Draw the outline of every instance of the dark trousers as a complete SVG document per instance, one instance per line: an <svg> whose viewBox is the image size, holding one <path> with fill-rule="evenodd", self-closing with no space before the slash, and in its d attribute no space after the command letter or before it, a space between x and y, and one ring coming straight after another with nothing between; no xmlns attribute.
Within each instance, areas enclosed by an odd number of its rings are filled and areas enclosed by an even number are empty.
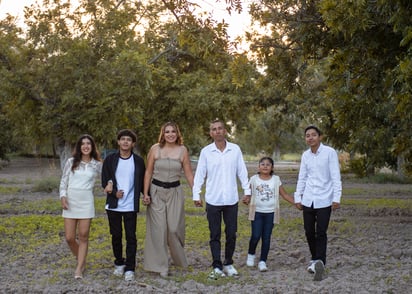
<svg viewBox="0 0 412 294"><path fill-rule="evenodd" d="M210 235L210 242L209 242L213 260L212 267L222 269L224 265L229 265L233 264L233 256L236 244L237 224L238 208L238 204L222 206L214 206L207 203L206 205L207 217L209 225ZM222 265L221 256L221 227L222 217L225 225L225 234L226 238L225 247L225 259Z"/></svg>
<svg viewBox="0 0 412 294"><path fill-rule="evenodd" d="M113 253L115 258L114 265L125 265L125 271L135 271L137 243L136 234L137 212L121 212L106 210L108 216L111 238L112 236L112 245ZM122 235L122 222L124 222L124 226L126 239L126 259L123 258Z"/></svg>
<svg viewBox="0 0 412 294"><path fill-rule="evenodd" d="M312 260L322 260L325 265L326 263L327 237L327 231L331 214L331 206L323 208L314 209L312 204L312 207L303 206L303 217L305 233L306 237L312 257Z"/></svg>
<svg viewBox="0 0 412 294"><path fill-rule="evenodd" d="M261 238L262 241L261 248L260 261L266 261L268 256L269 251L272 232L274 225L274 213L265 213L255 212L255 219L251 223L251 231L252 229L251 237L249 242L249 246L248 253L252 255L255 255L257 245Z"/></svg>

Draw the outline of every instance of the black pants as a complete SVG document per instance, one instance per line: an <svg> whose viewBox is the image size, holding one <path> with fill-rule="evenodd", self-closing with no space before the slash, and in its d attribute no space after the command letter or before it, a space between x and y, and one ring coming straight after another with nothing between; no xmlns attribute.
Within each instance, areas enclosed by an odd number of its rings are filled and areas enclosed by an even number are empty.
<svg viewBox="0 0 412 294"><path fill-rule="evenodd" d="M208 204L206 204L207 217L209 225L210 235L210 247L212 255L213 260L212 267L222 269L224 265L229 265L233 264L233 256L236 244L237 225L238 207L237 203L233 205L219 206L215 206ZM225 247L225 259L222 265L221 256L221 227L222 217L225 225L225 234L226 238Z"/></svg>
<svg viewBox="0 0 412 294"><path fill-rule="evenodd" d="M113 253L115 258L114 265L125 265L125 271L135 271L137 243L136 234L137 212L121 212L106 210L108 217L110 229L110 233L112 238L112 245ZM122 235L122 220L124 224L126 240L126 259L123 258Z"/></svg>
<svg viewBox="0 0 412 294"><path fill-rule="evenodd" d="M312 260L322 260L325 265L326 263L327 237L327 231L331 214L331 206L323 208L314 209L312 204L312 207L303 206L303 217L305 233L306 237L312 257Z"/></svg>

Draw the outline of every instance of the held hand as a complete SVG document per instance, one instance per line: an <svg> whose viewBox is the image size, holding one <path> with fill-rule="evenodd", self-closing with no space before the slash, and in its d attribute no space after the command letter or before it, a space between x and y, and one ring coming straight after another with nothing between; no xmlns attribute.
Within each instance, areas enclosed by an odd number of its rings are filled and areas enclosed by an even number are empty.
<svg viewBox="0 0 412 294"><path fill-rule="evenodd" d="M69 209L68 200L67 202L67 197L63 196L62 198L61 196L61 205L63 210L67 210Z"/></svg>
<svg viewBox="0 0 412 294"><path fill-rule="evenodd" d="M302 210L303 208L302 209L302 205L299 201L299 203L295 203L295 205L298 210Z"/></svg>
<svg viewBox="0 0 412 294"><path fill-rule="evenodd" d="M242 202L246 205L248 205L250 202L251 196L249 195L244 195L242 199Z"/></svg>
<svg viewBox="0 0 412 294"><path fill-rule="evenodd" d="M334 211L340 208L340 203L337 202L333 202L332 205L332 210Z"/></svg>
<svg viewBox="0 0 412 294"><path fill-rule="evenodd" d="M116 197L120 199L121 198L123 197L124 193L124 191L122 190L118 190L116 193Z"/></svg>
<svg viewBox="0 0 412 294"><path fill-rule="evenodd" d="M150 196L146 195L144 196L142 201L145 206L150 205L151 201L151 200Z"/></svg>
<svg viewBox="0 0 412 294"><path fill-rule="evenodd" d="M195 206L198 207L203 207L203 205L202 200L195 200L194 203Z"/></svg>
<svg viewBox="0 0 412 294"><path fill-rule="evenodd" d="M108 194L112 193L113 189L113 183L111 182L109 182L106 186L104 190L105 193L110 193Z"/></svg>

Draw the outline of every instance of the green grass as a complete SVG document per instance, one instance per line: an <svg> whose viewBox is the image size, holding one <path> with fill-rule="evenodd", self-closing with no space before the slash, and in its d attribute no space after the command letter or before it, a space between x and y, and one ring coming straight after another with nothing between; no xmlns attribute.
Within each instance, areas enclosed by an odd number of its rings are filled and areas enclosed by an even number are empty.
<svg viewBox="0 0 412 294"><path fill-rule="evenodd" d="M33 201L27 200L15 200L0 204L0 232L0 247L7 252L7 258L12 261L27 259L29 255L44 254L52 260L58 260L50 265L46 259L44 267L50 267L57 271L66 271L73 267L73 258L70 254L64 239L63 219L61 213L60 201L57 194L55 199L46 199ZM91 273L105 268L113 262L108 222L104 209L105 197L95 197L96 216L92 221L89 241L88 269ZM187 252L192 252L206 260L210 260L210 250L208 245L209 231L204 208L195 208L191 197L186 197L185 204L187 208L186 217L186 243L185 247ZM296 219L284 220L274 230L275 237L286 245L289 238L301 238L301 219L299 214ZM240 204L239 209L238 236L238 250L246 252L250 235L250 223L247 219L247 206ZM194 280L209 285L221 285L230 283L230 279L211 281L207 280L208 270L194 273L194 268L190 267L181 275L177 275L172 278L179 282ZM145 207L143 205L138 217L138 227L137 231L138 245L138 256L142 257L146 230ZM57 282L63 277L57 274L47 282Z"/></svg>
<svg viewBox="0 0 412 294"><path fill-rule="evenodd" d="M399 176L395 174L383 173L377 173L377 174L366 177L353 179L356 182L362 183L383 184L387 184L391 183L396 184L412 184L412 178L400 178Z"/></svg>
<svg viewBox="0 0 412 294"><path fill-rule="evenodd" d="M58 191L59 188L60 178L56 177L47 177L35 182L32 189L33 192L47 192L49 193L54 191Z"/></svg>
<svg viewBox="0 0 412 294"><path fill-rule="evenodd" d="M12 179L0 178L0 184L16 184L20 183L15 179Z"/></svg>
<svg viewBox="0 0 412 294"><path fill-rule="evenodd" d="M7 252L11 262L25 255L31 253L35 254L36 250L46 246L57 245L61 241L58 228L61 224L61 219L48 215L26 215L22 216L0 217L0 247Z"/></svg>
<svg viewBox="0 0 412 294"><path fill-rule="evenodd" d="M374 199L348 199L342 198L342 205L349 206L347 205L360 206L364 206L368 208L396 208L407 209L412 212L412 199L388 199L384 198Z"/></svg>
<svg viewBox="0 0 412 294"><path fill-rule="evenodd" d="M281 159L285 161L299 161L301 158L302 154L298 153L291 153L289 154L285 154L281 156Z"/></svg>
<svg viewBox="0 0 412 294"><path fill-rule="evenodd" d="M51 267L56 274L44 282L51 283L58 283L66 277L58 272L72 271L74 261L65 243L63 221L58 193L56 191L56 197L37 200L26 200L14 199L0 204L0 248L6 252L5 258L12 262L20 259L27 260L33 255L42 254L46 256L43 264L37 266L41 268ZM104 207L106 201L99 186L95 188L95 200L96 216L92 222L89 241L89 250L87 264L91 275L96 274L109 267L113 261L108 222ZM210 261L209 232L205 209L194 207L189 187L183 182L185 197L186 225L186 251L206 261ZM276 243L284 247L289 247L291 240L304 240L301 212L289 213L294 209L285 201L281 199L281 222L273 229L273 237ZM412 199L379 198L375 199L353 199L342 197L342 208L355 206L363 211L385 208L399 208L412 213ZM207 285L219 286L231 283L232 279L224 279L216 281L207 280L208 267L199 273L190 265L181 275L175 275L169 278L179 283L192 280ZM248 207L240 203L239 207L237 252L246 254L250 235L250 222L247 218ZM355 234L363 225L349 217L340 217L331 220L329 231L331 236L349 236ZM145 206L141 205L141 211L138 215L137 233L138 243L138 258L142 259L146 229ZM345 189L343 194L364 195L370 195L382 192L382 188L374 187L372 192L363 188L355 188ZM284 186L289 194L294 193L295 185ZM392 193L398 187L384 188ZM144 281L155 283L148 275ZM138 262L138 271L143 270L141 262ZM242 279L242 284L250 281ZM251 275L250 284L254 281Z"/></svg>
<svg viewBox="0 0 412 294"><path fill-rule="evenodd" d="M12 186L0 186L0 194L15 194L21 191L22 190L18 187Z"/></svg>

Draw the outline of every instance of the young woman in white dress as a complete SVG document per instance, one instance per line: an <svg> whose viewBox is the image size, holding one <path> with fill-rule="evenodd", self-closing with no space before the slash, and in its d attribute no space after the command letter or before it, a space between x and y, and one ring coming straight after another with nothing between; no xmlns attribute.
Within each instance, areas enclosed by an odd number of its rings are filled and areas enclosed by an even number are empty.
<svg viewBox="0 0 412 294"><path fill-rule="evenodd" d="M73 157L69 158L65 164L60 184L60 198L63 211L62 214L64 221L65 238L71 251L78 261L74 275L75 279L82 279L85 267L88 248L88 243L91 221L95 214L93 191L94 186L97 175L101 173L102 163L93 138L86 134L79 137L73 153Z"/></svg>

